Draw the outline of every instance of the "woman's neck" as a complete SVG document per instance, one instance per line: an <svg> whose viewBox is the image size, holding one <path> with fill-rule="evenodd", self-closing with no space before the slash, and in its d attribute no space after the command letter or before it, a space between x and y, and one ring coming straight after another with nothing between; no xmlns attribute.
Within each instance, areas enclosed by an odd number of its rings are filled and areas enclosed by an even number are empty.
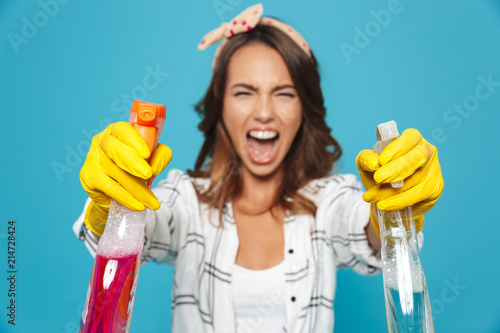
<svg viewBox="0 0 500 333"><path fill-rule="evenodd" d="M242 166L241 171L242 189L238 195L233 199L233 204L240 212L250 215L259 215L269 210L275 206L278 191L283 181L283 171L282 167L278 168L274 173L265 177L261 177L253 174L243 167Z"/></svg>

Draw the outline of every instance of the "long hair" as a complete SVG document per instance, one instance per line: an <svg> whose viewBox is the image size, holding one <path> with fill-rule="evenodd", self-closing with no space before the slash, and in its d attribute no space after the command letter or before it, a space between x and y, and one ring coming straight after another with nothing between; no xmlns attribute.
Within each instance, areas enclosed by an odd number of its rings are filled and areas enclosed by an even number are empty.
<svg viewBox="0 0 500 333"><path fill-rule="evenodd" d="M302 105L302 123L284 160L283 181L277 193L273 207L280 205L291 212L315 215L316 207L314 203L303 195L298 190L312 180L328 176L342 152L339 144L331 135L325 120L326 111L322 92L320 86L320 78L317 61L312 53L308 56L288 35L273 26L257 25L253 30L230 37L216 60L211 81L205 95L194 108L202 116L198 127L204 134L205 139L196 161L194 170L188 170L188 174L192 177L210 178L210 185L204 190L197 189L199 199L210 207L219 209L219 222L222 227L221 215L224 204L239 194L242 184L240 177L240 160L232 144L222 119L223 102L229 61L235 51L245 45L260 43L267 45L279 52L287 67Z"/></svg>

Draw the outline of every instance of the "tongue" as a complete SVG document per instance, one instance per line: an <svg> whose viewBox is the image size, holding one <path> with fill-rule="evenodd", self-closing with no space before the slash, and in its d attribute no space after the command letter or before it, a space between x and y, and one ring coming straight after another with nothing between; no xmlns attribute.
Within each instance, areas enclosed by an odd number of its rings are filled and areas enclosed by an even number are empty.
<svg viewBox="0 0 500 333"><path fill-rule="evenodd" d="M262 160L269 157L271 154L274 146L275 140L261 140L255 139L250 137L249 139L248 137L249 149L250 154L254 159L258 160Z"/></svg>

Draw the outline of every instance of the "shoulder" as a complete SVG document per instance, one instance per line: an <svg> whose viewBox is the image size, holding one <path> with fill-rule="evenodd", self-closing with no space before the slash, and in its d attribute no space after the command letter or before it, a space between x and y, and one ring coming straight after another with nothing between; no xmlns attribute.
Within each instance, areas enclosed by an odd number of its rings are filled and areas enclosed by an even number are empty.
<svg viewBox="0 0 500 333"><path fill-rule="evenodd" d="M173 192L172 191L185 196L196 196L196 191L204 190L209 184L210 179L206 178L197 178L191 177L183 171L179 169L171 169L168 173L166 178L162 180L157 184L153 190L156 193L161 193L167 191Z"/></svg>
<svg viewBox="0 0 500 333"><path fill-rule="evenodd" d="M339 195L342 193L350 193L354 192L358 193L362 193L363 191L361 184L354 174L336 174L313 180L300 189L301 194L316 202L322 201L326 196Z"/></svg>
<svg viewBox="0 0 500 333"><path fill-rule="evenodd" d="M209 185L210 179L208 178L198 178L192 177L183 171L179 169L172 169L167 172L167 177L159 182L158 185L159 186L166 184L184 184L191 183L196 187L200 186L205 187Z"/></svg>
<svg viewBox="0 0 500 333"><path fill-rule="evenodd" d="M172 169L167 172L167 177L159 182L156 187L161 187L159 188L168 187L178 187L176 186L182 185L189 181L189 176L186 174L181 170L177 169Z"/></svg>

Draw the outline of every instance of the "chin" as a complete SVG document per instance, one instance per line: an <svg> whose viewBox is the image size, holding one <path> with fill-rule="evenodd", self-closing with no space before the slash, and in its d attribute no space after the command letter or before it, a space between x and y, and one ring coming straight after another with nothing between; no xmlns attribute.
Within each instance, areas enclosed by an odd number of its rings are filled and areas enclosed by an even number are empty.
<svg viewBox="0 0 500 333"><path fill-rule="evenodd" d="M264 165L251 162L250 161L250 165L245 165L245 168L252 174L260 178L267 178L271 177L276 174L280 169L281 163L277 165L274 163L266 164Z"/></svg>

